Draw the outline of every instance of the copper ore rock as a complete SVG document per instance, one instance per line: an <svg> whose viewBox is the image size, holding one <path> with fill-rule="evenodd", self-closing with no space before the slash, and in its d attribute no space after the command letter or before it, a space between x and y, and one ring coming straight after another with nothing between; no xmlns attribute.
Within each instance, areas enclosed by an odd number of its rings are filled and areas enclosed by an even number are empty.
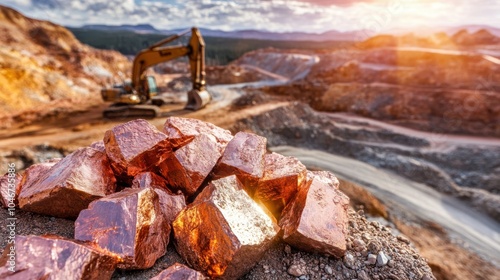
<svg viewBox="0 0 500 280"><path fill-rule="evenodd" d="M228 144L213 173L214 178L216 179L235 174L251 194L253 194L253 190L259 179L262 178L264 171L264 156L267 152L266 149L267 139L252 133L242 132L238 132Z"/></svg>
<svg viewBox="0 0 500 280"><path fill-rule="evenodd" d="M167 136L171 143L174 150L180 148L193 140L197 136L201 134L206 134L214 136L218 143L223 146L226 146L228 142L233 138L229 131L216 126L210 123L204 122L200 120L194 119L175 117L168 117L165 123L163 131Z"/></svg>
<svg viewBox="0 0 500 280"><path fill-rule="evenodd" d="M160 274L150 279L151 280L201 280L208 279L203 274L184 265L177 263L162 271Z"/></svg>
<svg viewBox="0 0 500 280"><path fill-rule="evenodd" d="M87 209L82 211L75 223L75 239L95 242L102 248L116 254L123 259L117 266L123 269L144 269L153 266L156 260L165 254L171 228L161 213L158 196L152 188L127 189L92 202Z"/></svg>
<svg viewBox="0 0 500 280"><path fill-rule="evenodd" d="M152 187L159 197L159 202L164 216L169 224L173 222L178 214L182 209L186 207L186 203L185 198L182 194L173 194L166 186L166 180L160 176L154 173L150 172L144 172L135 176L132 184L132 188L145 188Z"/></svg>
<svg viewBox="0 0 500 280"><path fill-rule="evenodd" d="M18 206L17 198L20 190L20 185L22 179L22 175L18 173L7 173L0 178L0 205L4 208L14 208Z"/></svg>
<svg viewBox="0 0 500 280"><path fill-rule="evenodd" d="M93 142L90 146L90 147L100 151L103 152L105 152L105 148L104 141L100 140L100 141Z"/></svg>
<svg viewBox="0 0 500 280"><path fill-rule="evenodd" d="M168 185L174 190L179 190L188 196L195 194L214 167L224 151L224 147L218 142L214 136L207 134L200 134L187 144L178 149L168 158L159 165L159 171L163 177L167 179Z"/></svg>
<svg viewBox="0 0 500 280"><path fill-rule="evenodd" d="M283 240L294 247L307 251L329 254L338 258L342 257L346 251L347 213L349 198L338 190L338 181L331 173L321 172L308 172L307 181L304 186L300 188L297 194L285 208L283 214L280 224L283 231Z"/></svg>
<svg viewBox="0 0 500 280"><path fill-rule="evenodd" d="M110 130L106 131L103 141L105 146L106 153L110 160L116 175L123 181L130 183L133 177L139 173L145 171L152 171L155 166L167 158L171 152L171 145L166 135L159 131L152 125L144 120L135 120L116 126Z"/></svg>
<svg viewBox="0 0 500 280"><path fill-rule="evenodd" d="M307 169L300 161L293 157L284 156L276 153L265 154L265 168L263 176L259 183L255 195L256 199L263 202L270 211L277 217L281 216L281 212L287 203L291 200L305 180L307 175Z"/></svg>
<svg viewBox="0 0 500 280"><path fill-rule="evenodd" d="M85 147L77 150L58 162L48 170L45 171L42 166L38 166L31 171L27 170L25 184L21 186L21 190L18 198L20 208L27 211L63 218L76 218L81 210L86 209L89 203L101 197L105 196L114 192L116 188L116 181L108 159L105 153L99 151L89 147ZM33 179L27 177L32 175Z"/></svg>
<svg viewBox="0 0 500 280"><path fill-rule="evenodd" d="M187 206L177 217L173 224L175 243L178 253L195 269L201 271L212 278L236 279L249 271L271 245L280 230L273 218L267 215L265 211L250 198L235 175L211 182L198 196L193 203Z"/></svg>
<svg viewBox="0 0 500 280"><path fill-rule="evenodd" d="M18 198L22 186L29 186L35 182L46 172L54 165L62 159L56 158L42 163L34 164L27 168L22 174L18 173L11 173L10 176L8 172L4 176L0 177L0 203L3 207L8 208L19 207Z"/></svg>
<svg viewBox="0 0 500 280"><path fill-rule="evenodd" d="M115 269L119 259L117 256L107 253L90 243L86 243L64 239L56 236L25 236L19 235L15 237L15 245L7 245L0 260L0 279L45 279L49 280L70 279L110 279ZM15 264L15 269L9 269L12 264Z"/></svg>

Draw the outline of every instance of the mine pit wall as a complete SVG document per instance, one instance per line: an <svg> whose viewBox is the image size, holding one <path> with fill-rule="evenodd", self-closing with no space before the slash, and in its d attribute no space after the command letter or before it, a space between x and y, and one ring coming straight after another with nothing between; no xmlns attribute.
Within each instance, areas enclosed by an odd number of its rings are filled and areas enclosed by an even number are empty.
<svg viewBox="0 0 500 280"><path fill-rule="evenodd" d="M428 150L429 143L423 139L381 130L357 129L355 124L344 124L335 122L325 114L316 112L306 105L301 103L297 103L288 107L282 107L268 112L264 114L241 120L232 127L232 131L251 130L268 138L268 146L281 146L286 145L321 150L334 154L354 158L378 167L393 171L416 182L424 183L441 192L446 193L465 200L479 210L486 213L496 220L500 222L500 199L498 185L500 178L498 167L500 163L500 148L496 147L469 146L465 145L456 147L448 151Z"/></svg>
<svg viewBox="0 0 500 280"><path fill-rule="evenodd" d="M267 93L274 95L287 96L307 103L316 110L326 112L346 112L393 123L420 130L441 133L462 134L491 137L500 137L500 95L493 90L463 90L435 89L399 86L395 85L371 83L367 84L355 83L339 83L329 84L305 80L288 85L276 86L265 89Z"/></svg>

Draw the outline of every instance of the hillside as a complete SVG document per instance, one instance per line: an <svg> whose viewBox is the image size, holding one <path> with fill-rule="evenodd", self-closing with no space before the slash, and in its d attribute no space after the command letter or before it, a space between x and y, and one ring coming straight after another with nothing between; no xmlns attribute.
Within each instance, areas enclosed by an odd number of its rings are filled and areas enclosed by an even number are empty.
<svg viewBox="0 0 500 280"><path fill-rule="evenodd" d="M49 22L28 18L14 10L0 5L0 39L3 43L0 46L0 117L3 128L23 118L36 118L70 108L76 104L80 106L94 104L100 100L99 91L101 87L114 81L119 81L120 76L124 76L130 67L128 60L122 55L114 51L97 50L81 43L65 28Z"/></svg>

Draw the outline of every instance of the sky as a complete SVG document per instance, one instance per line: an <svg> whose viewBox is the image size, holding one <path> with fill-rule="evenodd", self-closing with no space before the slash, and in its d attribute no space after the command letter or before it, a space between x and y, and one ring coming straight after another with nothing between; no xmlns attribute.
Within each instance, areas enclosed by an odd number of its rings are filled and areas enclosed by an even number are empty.
<svg viewBox="0 0 500 280"><path fill-rule="evenodd" d="M500 27L500 0L446 0L442 1L422 0L246 0L130 0L0 0L0 4L11 7L30 17L48 20L62 25L76 27L88 24L106 24L111 25L148 23L159 29L165 30L195 26L226 31L233 30L253 29L280 32L300 31L318 33L330 30L348 31L357 30L367 30L374 33L402 30L409 30L421 27L437 26L441 27L477 24Z"/></svg>

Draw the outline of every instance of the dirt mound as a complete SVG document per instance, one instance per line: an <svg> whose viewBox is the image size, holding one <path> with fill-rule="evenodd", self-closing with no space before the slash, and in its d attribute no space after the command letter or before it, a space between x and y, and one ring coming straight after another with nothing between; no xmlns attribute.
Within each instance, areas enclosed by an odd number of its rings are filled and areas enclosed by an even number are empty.
<svg viewBox="0 0 500 280"><path fill-rule="evenodd" d="M0 6L0 39L3 43L0 47L0 103L2 127L8 126L15 121L14 117L28 110L41 115L54 109L94 104L100 101L99 91L101 87L116 81L128 71L130 64L127 58L116 52L97 50L82 44L65 28L49 22L28 18L9 8Z"/></svg>

